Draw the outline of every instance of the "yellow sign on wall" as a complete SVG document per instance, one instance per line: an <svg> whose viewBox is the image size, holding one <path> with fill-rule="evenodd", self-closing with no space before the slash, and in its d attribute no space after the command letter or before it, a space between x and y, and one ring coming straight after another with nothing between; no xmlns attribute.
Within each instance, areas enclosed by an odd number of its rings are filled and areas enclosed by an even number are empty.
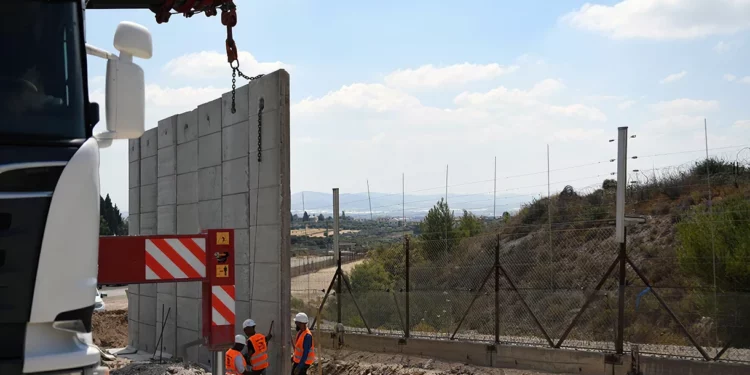
<svg viewBox="0 0 750 375"><path fill-rule="evenodd" d="M216 245L229 245L230 243L229 236L229 232L217 232L216 235Z"/></svg>
<svg viewBox="0 0 750 375"><path fill-rule="evenodd" d="M227 265L217 265L216 268L216 277L219 278L228 278L229 276L229 269Z"/></svg>

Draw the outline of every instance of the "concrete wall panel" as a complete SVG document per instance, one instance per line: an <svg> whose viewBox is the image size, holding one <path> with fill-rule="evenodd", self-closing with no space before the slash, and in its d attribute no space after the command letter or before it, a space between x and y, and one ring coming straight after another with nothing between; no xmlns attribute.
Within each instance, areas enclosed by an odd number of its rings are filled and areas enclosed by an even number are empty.
<svg viewBox="0 0 750 375"><path fill-rule="evenodd" d="M142 213L155 212L157 205L157 194L158 188L156 183L149 185L142 185L140 188L140 212Z"/></svg>
<svg viewBox="0 0 750 375"><path fill-rule="evenodd" d="M232 94L229 92L222 95L222 126L225 127L248 120L248 97L249 89L248 85L236 88L235 106L236 112L234 113L231 112L231 100Z"/></svg>
<svg viewBox="0 0 750 375"><path fill-rule="evenodd" d="M251 257L250 252L250 238L249 229L235 229L234 237L235 241L235 265L245 265L250 264Z"/></svg>
<svg viewBox="0 0 750 375"><path fill-rule="evenodd" d="M138 214L132 214L128 216L128 234L132 235L136 235L141 232L140 231L140 215Z"/></svg>
<svg viewBox="0 0 750 375"><path fill-rule="evenodd" d="M140 186L140 160L129 163L129 188L136 188Z"/></svg>
<svg viewBox="0 0 750 375"><path fill-rule="evenodd" d="M262 125L261 138L261 150L277 149L283 146L281 142L281 119L279 110L269 110L265 109L261 116ZM249 147L249 153L257 155L257 134L258 117L257 113L253 113L250 117L249 124L249 143L252 147Z"/></svg>
<svg viewBox="0 0 750 375"><path fill-rule="evenodd" d="M156 336L156 329L155 325L146 324L146 323L139 322L139 332L138 349L144 351L148 353L153 353L155 348Z"/></svg>
<svg viewBox="0 0 750 375"><path fill-rule="evenodd" d="M139 223L140 225L138 233L142 235L149 235L156 234L156 229L157 212L151 212L149 213L144 213L140 214Z"/></svg>
<svg viewBox="0 0 750 375"><path fill-rule="evenodd" d="M255 146L253 149L257 148L257 139L253 142L249 142L248 137L248 122L244 121L237 124L226 127L222 133L222 160L225 161L247 156L249 148L249 144L253 144Z"/></svg>
<svg viewBox="0 0 750 375"><path fill-rule="evenodd" d="M163 235L168 234L174 234L176 230L176 205L158 206L157 213L157 234Z"/></svg>
<svg viewBox="0 0 750 375"><path fill-rule="evenodd" d="M177 297L184 297L196 299L200 299L202 296L202 287L201 282L182 282L177 284Z"/></svg>
<svg viewBox="0 0 750 375"><path fill-rule="evenodd" d="M128 214L136 214L140 212L140 187L130 188L129 191Z"/></svg>
<svg viewBox="0 0 750 375"><path fill-rule="evenodd" d="M200 201L220 199L222 194L222 166L219 165L198 170L198 200Z"/></svg>
<svg viewBox="0 0 750 375"><path fill-rule="evenodd" d="M176 128L178 119L178 115L174 115L167 118L163 119L158 122L158 148L160 149L176 145Z"/></svg>
<svg viewBox="0 0 750 375"><path fill-rule="evenodd" d="M249 174L248 165L248 156L223 162L222 169L222 195L231 195L239 193L244 193L248 192L248 172Z"/></svg>
<svg viewBox="0 0 750 375"><path fill-rule="evenodd" d="M199 138L198 149L198 168L205 168L218 165L221 165L221 149L222 133L214 133Z"/></svg>
<svg viewBox="0 0 750 375"><path fill-rule="evenodd" d="M140 284L139 291L139 295L142 297L146 296L147 297L151 297L155 298L157 295L157 284ZM141 305L141 310L145 308ZM149 320L149 322L152 321L156 321L154 320Z"/></svg>
<svg viewBox="0 0 750 375"><path fill-rule="evenodd" d="M249 192L249 218L251 226L260 225L281 225L280 198L277 187L267 187L269 188L253 189ZM286 218L290 215L286 214L282 217Z"/></svg>
<svg viewBox="0 0 750 375"><path fill-rule="evenodd" d="M254 261L260 263L273 263L278 262L278 254L266 249L279 249L281 239L279 235L280 225L262 225L264 226L251 227L249 231L249 253L250 261ZM253 254L257 248L258 249L257 254Z"/></svg>
<svg viewBox="0 0 750 375"><path fill-rule="evenodd" d="M173 174L163 177L159 177L157 184L157 206L172 205L176 204L176 191L177 189L176 176Z"/></svg>
<svg viewBox="0 0 750 375"><path fill-rule="evenodd" d="M131 163L139 160L140 158L140 138L138 139L130 139L128 142L129 150L129 160L128 158L129 163Z"/></svg>
<svg viewBox="0 0 750 375"><path fill-rule="evenodd" d="M222 122L221 118L222 114L222 106L221 97L198 106L199 136L204 136L213 133L221 131L222 126Z"/></svg>
<svg viewBox="0 0 750 375"><path fill-rule="evenodd" d="M159 149L157 158L158 162L157 171L158 177L164 177L162 176L172 175L176 173L176 150L177 146L170 146L163 148Z"/></svg>
<svg viewBox="0 0 750 375"><path fill-rule="evenodd" d="M210 229L222 229L222 202L221 198L216 200L202 201L198 203L199 217L199 225L201 230Z"/></svg>
<svg viewBox="0 0 750 375"><path fill-rule="evenodd" d="M280 302L280 288L279 284L280 278L280 268L278 264L257 263L251 269L254 273L251 277L251 282L257 286L253 289L253 299L256 301L274 302L276 303Z"/></svg>
<svg viewBox="0 0 750 375"><path fill-rule="evenodd" d="M236 194L222 197L222 224L224 228L248 228L248 207L247 194L243 193L244 194Z"/></svg>
<svg viewBox="0 0 750 375"><path fill-rule="evenodd" d="M251 265L235 265L235 292L236 300L241 301L250 301L251 287L251 274L250 276L251 269ZM260 284L256 284L256 289L264 288L267 286L262 283Z"/></svg>
<svg viewBox="0 0 750 375"><path fill-rule="evenodd" d="M181 174L190 172L194 172L198 170L198 140L187 142L188 143L178 144L177 149L177 174Z"/></svg>
<svg viewBox="0 0 750 375"><path fill-rule="evenodd" d="M141 173L140 182L141 185L148 185L156 183L157 175L157 155L147 158L141 159L141 163L140 172Z"/></svg>
<svg viewBox="0 0 750 375"><path fill-rule="evenodd" d="M172 282L174 283L158 283L157 286L157 297L159 297L159 294L171 295L172 297L176 296L176 287L177 283ZM172 314L175 314L174 308Z"/></svg>
<svg viewBox="0 0 750 375"><path fill-rule="evenodd" d="M158 138L158 128L152 128L145 131L140 140L140 158L145 159L151 157L156 156L158 147L157 136Z"/></svg>
<svg viewBox="0 0 750 375"><path fill-rule="evenodd" d="M184 204L197 203L199 200L199 173L198 171L177 175L176 180L177 186L176 190L177 196L176 200L177 204Z"/></svg>
<svg viewBox="0 0 750 375"><path fill-rule="evenodd" d="M257 163L257 153L250 153L249 172L249 182L248 182L250 189L273 187L278 187L280 184L280 169L278 156L279 152L277 148L270 150L261 151L261 163ZM260 176L260 182L258 179Z"/></svg>
<svg viewBox="0 0 750 375"><path fill-rule="evenodd" d="M177 310L179 313L176 318L177 327L200 331L201 327L201 299L195 298L178 297L176 299Z"/></svg>
<svg viewBox="0 0 750 375"><path fill-rule="evenodd" d="M139 314L138 318L139 322L156 322L156 316L155 314L156 310L156 297L146 296L141 295L139 303L140 303L140 307Z"/></svg>
<svg viewBox="0 0 750 375"><path fill-rule="evenodd" d="M236 318L235 323L235 334L243 334L242 325L245 319L251 318L250 311L250 303L246 301L235 300L235 314ZM267 327L265 330L261 328L258 332L267 332Z"/></svg>
<svg viewBox="0 0 750 375"><path fill-rule="evenodd" d="M176 211L177 217L177 234L192 234L201 232L198 219L198 207L197 203L192 203L194 204L177 205Z"/></svg>
<svg viewBox="0 0 750 375"><path fill-rule="evenodd" d="M177 133L177 144L179 145L196 140L198 136L198 112L197 109L192 111L183 113L178 115L176 127Z"/></svg>

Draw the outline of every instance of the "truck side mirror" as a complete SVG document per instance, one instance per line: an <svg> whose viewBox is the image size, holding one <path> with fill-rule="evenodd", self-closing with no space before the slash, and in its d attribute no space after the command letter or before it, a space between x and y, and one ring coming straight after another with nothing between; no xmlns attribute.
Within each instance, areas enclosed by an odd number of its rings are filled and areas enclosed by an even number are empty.
<svg viewBox="0 0 750 375"><path fill-rule="evenodd" d="M145 88L144 73L141 67L133 62L133 56L146 59L152 57L152 41L150 32L143 26L130 22L123 22L118 25L114 39L114 46L120 53L119 57L111 58L107 60L106 83L106 115L107 127L110 139L131 139L140 137L145 129Z"/></svg>

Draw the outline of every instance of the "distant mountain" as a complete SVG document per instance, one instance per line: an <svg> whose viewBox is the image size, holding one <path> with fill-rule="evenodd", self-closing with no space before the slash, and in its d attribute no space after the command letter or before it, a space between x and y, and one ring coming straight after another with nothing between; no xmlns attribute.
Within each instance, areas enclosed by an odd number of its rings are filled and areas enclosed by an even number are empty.
<svg viewBox="0 0 750 375"><path fill-rule="evenodd" d="M292 193L292 213L300 215L306 210L310 214L330 216L333 212L332 203L332 193L308 192ZM493 194L480 193L482 194L448 194L448 206L458 214L464 209L480 216L493 216ZM392 194L371 192L370 196L372 203L372 213L374 217L400 217L402 213L402 195L398 193ZM407 194L403 198L405 208L404 213L407 218L418 219L423 217L444 195L439 194L421 195ZM370 204L367 193L348 193L339 195L339 203L341 210L345 212L347 216L358 217L368 217L370 213ZM497 204L496 213L499 217L504 211L517 211L521 205L529 201L529 196L498 195L496 200ZM304 211L303 208L303 194L304 196Z"/></svg>

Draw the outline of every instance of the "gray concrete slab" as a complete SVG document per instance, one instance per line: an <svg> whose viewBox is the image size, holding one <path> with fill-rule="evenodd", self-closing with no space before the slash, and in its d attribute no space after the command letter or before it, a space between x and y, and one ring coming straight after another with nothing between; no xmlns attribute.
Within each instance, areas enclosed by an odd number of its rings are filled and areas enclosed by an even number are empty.
<svg viewBox="0 0 750 375"><path fill-rule="evenodd" d="M200 299L202 296L202 287L201 282L181 282L177 284L177 297L183 297L196 299Z"/></svg>
<svg viewBox="0 0 750 375"><path fill-rule="evenodd" d="M269 150L261 151L261 158L262 162L258 163L257 160L257 153L250 153L249 174L249 182L248 182L250 189L273 187L277 187L280 186L280 172L279 159L280 149L273 149ZM260 182L258 179L260 176Z"/></svg>
<svg viewBox="0 0 750 375"><path fill-rule="evenodd" d="M224 127L236 124L237 123L245 121L248 119L248 97L249 89L247 85L236 88L235 106L236 112L234 113L231 112L231 91L222 95L222 126Z"/></svg>
<svg viewBox="0 0 750 375"><path fill-rule="evenodd" d="M248 121L245 121L229 126L223 129L222 134L222 161L232 160L240 157L247 156L249 144L256 145L257 143L257 138L254 142L249 143L248 138Z"/></svg>
<svg viewBox="0 0 750 375"><path fill-rule="evenodd" d="M165 206L159 206L157 209L157 234L163 235L168 234L174 234L176 231L176 205L167 205Z"/></svg>
<svg viewBox="0 0 750 375"><path fill-rule="evenodd" d="M196 110L178 114L177 125L176 124L177 135L176 139L178 145L180 145L197 139L198 135L198 111Z"/></svg>
<svg viewBox="0 0 750 375"><path fill-rule="evenodd" d="M176 145L176 128L178 119L178 115L174 115L167 118L163 119L158 122L158 148L160 149Z"/></svg>
<svg viewBox="0 0 750 375"><path fill-rule="evenodd" d="M187 361L196 363L199 359L198 346L192 346L187 349L185 353L181 352L186 345L196 340L200 339L200 332L196 330L185 329L178 326L176 330L177 356L184 356Z"/></svg>
<svg viewBox="0 0 750 375"><path fill-rule="evenodd" d="M138 320L139 322L153 325L156 321L156 297L140 295L139 302L140 306Z"/></svg>
<svg viewBox="0 0 750 375"><path fill-rule="evenodd" d="M145 158L140 160L141 165L140 168L140 185L148 185L155 184L157 180L157 155Z"/></svg>
<svg viewBox="0 0 750 375"><path fill-rule="evenodd" d="M178 297L176 299L176 304L178 313L176 319L177 327L200 331L201 327L201 299L196 298Z"/></svg>
<svg viewBox="0 0 750 375"><path fill-rule="evenodd" d="M249 192L249 218L251 226L262 225L277 225L281 224L281 217L280 213L281 205L280 198L277 187L267 187L269 188L253 189ZM284 217L290 216L285 214Z"/></svg>
<svg viewBox="0 0 750 375"><path fill-rule="evenodd" d="M128 317L131 319L138 320L139 312L139 297L140 297L138 293L139 289L139 284L132 284L128 286L127 296L128 300L128 308L132 310L133 313Z"/></svg>
<svg viewBox="0 0 750 375"><path fill-rule="evenodd" d="M129 192L128 211L129 214L136 214L140 212L140 188L136 187L137 188L129 188Z"/></svg>
<svg viewBox="0 0 750 375"><path fill-rule="evenodd" d="M156 229L157 212L150 212L148 213L141 213L139 220L140 227L138 233L142 235L149 235L156 234Z"/></svg>
<svg viewBox="0 0 750 375"><path fill-rule="evenodd" d="M177 349L176 340L176 325L169 322L162 326L161 323L157 324L157 330L156 337L158 342L160 334L162 339L159 346L155 348L155 355L158 359L160 351L165 354L169 354L170 356L175 355Z"/></svg>
<svg viewBox="0 0 750 375"><path fill-rule="evenodd" d="M129 319L128 322L128 336L127 341L129 346L136 348L138 347L139 339L139 324L137 320Z"/></svg>
<svg viewBox="0 0 750 375"><path fill-rule="evenodd" d="M197 203L199 200L199 171L177 175L176 180L177 187L176 190L176 204L182 204Z"/></svg>
<svg viewBox="0 0 750 375"><path fill-rule="evenodd" d="M140 231L140 215L138 214L132 214L128 216L128 234L131 235L137 235Z"/></svg>
<svg viewBox="0 0 750 375"><path fill-rule="evenodd" d="M248 219L247 194L245 193L240 194L230 195L222 197L222 226L225 228L248 228Z"/></svg>
<svg viewBox="0 0 750 375"><path fill-rule="evenodd" d="M140 159L129 163L129 188L136 188L140 186Z"/></svg>
<svg viewBox="0 0 750 375"><path fill-rule="evenodd" d="M250 318L250 303L246 301L235 300L235 334L242 334L244 333L242 329L242 324L245 320Z"/></svg>
<svg viewBox="0 0 750 375"><path fill-rule="evenodd" d="M251 282L258 286L262 285L264 287L255 287L253 290L253 301L280 302L280 267L278 264L266 263L256 263L252 269L254 273L252 276Z"/></svg>
<svg viewBox="0 0 750 375"><path fill-rule="evenodd" d="M157 284L150 283L148 284L140 284L139 291L139 295L142 296L153 297L155 298L157 294ZM140 308L142 309L145 307L141 305Z"/></svg>
<svg viewBox="0 0 750 375"><path fill-rule="evenodd" d="M221 133L213 133L199 138L198 143L198 165L199 169L219 165L221 165L222 135Z"/></svg>
<svg viewBox="0 0 750 375"><path fill-rule="evenodd" d="M248 192L248 181L249 177L248 160L248 156L244 156L236 159L223 162L222 167L222 195L230 195Z"/></svg>
<svg viewBox="0 0 750 375"><path fill-rule="evenodd" d="M177 217L177 234L192 234L201 232L198 219L198 203L192 203L194 204L177 205L176 211Z"/></svg>
<svg viewBox="0 0 750 375"><path fill-rule="evenodd" d="M222 200L220 199L214 200L202 201L198 203L199 217L199 225L201 230L210 229L222 229Z"/></svg>
<svg viewBox="0 0 750 375"><path fill-rule="evenodd" d="M263 112L272 111L276 110L283 106L285 102L288 104L288 89L289 75L286 71L278 70L267 75L262 79L254 81L249 84L249 96L248 98L250 115L255 115L258 111L260 98L264 98L264 107Z"/></svg>
<svg viewBox="0 0 750 375"><path fill-rule="evenodd" d="M168 293L159 292L157 291L155 310L155 319L158 327L165 320L169 323L175 324L177 320L176 315L177 308L176 301L176 283L165 283L163 284L157 284L159 289L160 288L168 290Z"/></svg>
<svg viewBox="0 0 750 375"><path fill-rule="evenodd" d="M155 347L156 335L156 326L140 322L139 321L138 326L139 326L138 349L151 353L152 353Z"/></svg>
<svg viewBox="0 0 750 375"><path fill-rule="evenodd" d="M264 332L268 332L272 320L274 320L274 336L277 338L282 337L279 335L281 332L278 327L284 325L283 322L278 321L279 313L280 311L278 303L269 302L254 300L250 305L251 309L250 316L256 323L259 331ZM291 315L288 311L284 316L286 321L290 320Z"/></svg>
<svg viewBox="0 0 750 375"><path fill-rule="evenodd" d="M235 280L235 299L239 301L250 301L251 287L250 265L235 265L235 272L234 276ZM267 285L256 284L257 288L255 289L265 288Z"/></svg>
<svg viewBox="0 0 750 375"><path fill-rule="evenodd" d="M139 284L129 284L127 290L127 294L129 295L131 294L138 295L140 291Z"/></svg>
<svg viewBox="0 0 750 375"><path fill-rule="evenodd" d="M235 265L245 265L250 264L250 246L249 229L235 229L234 235L235 259Z"/></svg>
<svg viewBox="0 0 750 375"><path fill-rule="evenodd" d="M221 131L222 126L222 122L221 118L222 114L222 108L221 97L198 106L199 136L204 136L213 133Z"/></svg>
<svg viewBox="0 0 750 375"><path fill-rule="evenodd" d="M157 163L157 176L161 177L169 175L172 175L176 173L176 150L177 146L167 146L169 147L162 148L158 150Z"/></svg>
<svg viewBox="0 0 750 375"><path fill-rule="evenodd" d="M160 177L157 182L157 206L172 205L176 204L176 189L177 191L176 175L172 174L164 177Z"/></svg>
<svg viewBox="0 0 750 375"><path fill-rule="evenodd" d="M264 110L261 116L262 126L261 137L261 150L277 149L283 146L281 142L281 118L279 110L274 110L264 109ZM258 117L257 113L252 113L249 119L249 129L248 133L249 137L249 144L253 146L249 148L249 153L257 155L257 143L258 133L257 131Z"/></svg>
<svg viewBox="0 0 750 375"><path fill-rule="evenodd" d="M251 261L254 260L259 263L279 263L279 254L271 249L280 249L280 234L279 236L280 225L261 225L263 226L251 227L249 230L249 256ZM254 254L256 248L258 250L257 254Z"/></svg>
<svg viewBox="0 0 750 375"><path fill-rule="evenodd" d="M140 190L140 212L142 213L155 212L157 205L157 197L158 187L156 183L149 185L141 185Z"/></svg>
<svg viewBox="0 0 750 375"><path fill-rule="evenodd" d="M198 172L198 200L200 201L220 199L222 195L222 166L221 165L200 169Z"/></svg>
<svg viewBox="0 0 750 375"><path fill-rule="evenodd" d="M177 149L177 174L182 174L190 172L194 172L198 170L198 141L194 140L183 144L178 144Z"/></svg>
<svg viewBox="0 0 750 375"><path fill-rule="evenodd" d="M140 139L140 158L145 159L151 157L156 156L158 147L158 128L152 128L147 130L146 130Z"/></svg>
<svg viewBox="0 0 750 375"><path fill-rule="evenodd" d="M128 148L129 160L128 158L129 163L131 163L139 160L140 158L140 138L138 139L130 139L128 142Z"/></svg>
<svg viewBox="0 0 750 375"><path fill-rule="evenodd" d="M176 296L176 287L177 283L173 282L169 283L158 283L157 286L157 299L159 296L159 294L171 295L172 297ZM175 314L175 311L173 311L172 314Z"/></svg>

